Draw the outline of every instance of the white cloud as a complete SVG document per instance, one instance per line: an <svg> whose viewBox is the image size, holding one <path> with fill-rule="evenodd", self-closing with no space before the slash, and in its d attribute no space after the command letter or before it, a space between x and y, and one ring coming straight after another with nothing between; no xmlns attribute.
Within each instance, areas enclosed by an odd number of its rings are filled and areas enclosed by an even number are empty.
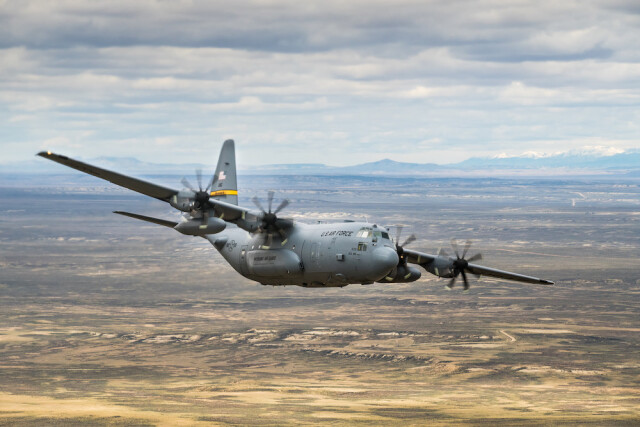
<svg viewBox="0 0 640 427"><path fill-rule="evenodd" d="M16 158L30 157L41 141L67 137L66 147L89 157L108 150L111 155L134 155L160 161L189 161L212 152L224 138L234 137L247 159L253 163L321 161L332 164L351 164L353 154L371 161L384 157L414 161L443 163L477 155L496 155L500 153L549 152L560 145L569 149L587 146L638 147L640 91L639 14L630 12L634 3L587 1L400 1L329 1L314 5L281 1L202 2L186 1L159 3L149 0L104 2L65 0L56 2L6 1L0 11L0 83L0 122L4 126L1 144L19 148L10 152Z"/></svg>

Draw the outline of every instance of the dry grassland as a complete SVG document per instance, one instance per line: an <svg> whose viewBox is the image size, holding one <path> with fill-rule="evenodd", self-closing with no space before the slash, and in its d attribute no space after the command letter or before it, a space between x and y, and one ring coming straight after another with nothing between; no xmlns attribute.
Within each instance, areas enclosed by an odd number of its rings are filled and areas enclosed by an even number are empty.
<svg viewBox="0 0 640 427"><path fill-rule="evenodd" d="M291 192L293 214L335 212L338 205L346 211L367 212L381 223L413 223L420 240L411 247L432 251L452 236L475 237L474 249L484 253L483 263L556 280L554 288L481 280L467 293L443 290L445 282L428 276L413 284L356 286L338 289L271 288L254 284L236 275L205 242L107 214L115 208L167 216L165 207L116 193L81 199L62 193L46 211L39 194L19 200L25 214L4 216L0 226L0 425L270 425L303 424L443 425L454 424L491 425L639 425L640 419L640 293L638 289L638 206L606 199L577 212L562 201L563 192L580 191L589 198L589 186L572 183L524 190L519 185L486 184L481 202L476 182L462 189L466 197L448 199L449 189L465 183L436 182L420 201L411 201L389 183L376 183L375 188L390 188L379 204L366 203L372 196L356 181L333 193L312 189L320 184L313 181L298 193ZM17 193L0 193L3 206Z"/></svg>

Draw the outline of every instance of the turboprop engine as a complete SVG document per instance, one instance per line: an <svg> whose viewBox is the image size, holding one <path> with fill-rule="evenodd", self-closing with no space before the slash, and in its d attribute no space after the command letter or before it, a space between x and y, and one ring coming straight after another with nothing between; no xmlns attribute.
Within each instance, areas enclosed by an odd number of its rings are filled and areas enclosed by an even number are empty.
<svg viewBox="0 0 640 427"><path fill-rule="evenodd" d="M175 208L179 210L185 212L190 212L193 208L193 192L189 191L181 190L169 200L170 205Z"/></svg>
<svg viewBox="0 0 640 427"><path fill-rule="evenodd" d="M226 222L220 218L214 217L209 217L205 220L201 219L192 219L181 222L176 225L174 229L179 232L186 235L201 236L209 234L215 234L220 232L226 228Z"/></svg>
<svg viewBox="0 0 640 427"><path fill-rule="evenodd" d="M482 255L478 253L467 259L466 256L472 242L467 241L463 250L462 254L459 253L456 241L452 238L451 244L456 256L455 258L448 256L445 251L441 250L438 256L431 262L422 266L428 271L437 276L451 278L451 280L446 286L451 289L460 275L462 276L465 291L470 288L466 273L468 272L479 278L479 274L474 272L474 270L470 268L469 263L478 260L482 259Z"/></svg>
<svg viewBox="0 0 640 427"><path fill-rule="evenodd" d="M387 283L407 283L417 281L421 276L421 272L416 268L408 266L403 247L408 244L416 240L416 238L413 234L403 242L405 243L400 244L400 238L403 226L398 224L397 229L397 234L395 239L396 245L396 249L398 256L398 265L382 279L378 282Z"/></svg>
<svg viewBox="0 0 640 427"><path fill-rule="evenodd" d="M448 256L438 256L431 262L424 264L425 270L434 275L438 277L444 278L448 278L452 277L453 267L453 261L455 260Z"/></svg>

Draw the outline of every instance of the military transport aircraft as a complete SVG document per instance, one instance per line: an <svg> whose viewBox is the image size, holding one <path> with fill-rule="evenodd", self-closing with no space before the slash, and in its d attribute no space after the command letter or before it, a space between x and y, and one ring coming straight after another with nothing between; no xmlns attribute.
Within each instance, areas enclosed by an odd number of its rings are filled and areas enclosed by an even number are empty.
<svg viewBox="0 0 640 427"><path fill-rule="evenodd" d="M118 185L168 203L177 210L184 212L182 221L178 222L120 211L114 213L172 228L185 235L199 236L207 239L236 271L245 277L265 285L294 285L306 287L341 287L349 284L396 283L414 282L421 277L421 270L408 264L414 264L441 278L449 278L448 287L452 288L457 278L461 275L465 290L469 288L467 273L536 284L553 285L551 281L487 267L472 263L481 259L480 253L466 259L470 243L466 243L461 253L452 239L454 257L442 251L435 255L408 249L403 246L417 239L412 235L401 244L398 236L393 242L387 229L367 222L348 221L333 223L303 224L278 215L290 203L286 198L273 210L274 192L268 192L267 210L255 196L252 200L258 209L249 209L238 206L238 198L234 140L228 140L223 143L215 174L203 189L201 173L197 172L198 188L194 188L186 179L181 180L184 188L180 190L171 189L84 163L52 152L39 152L39 156L106 180Z"/></svg>

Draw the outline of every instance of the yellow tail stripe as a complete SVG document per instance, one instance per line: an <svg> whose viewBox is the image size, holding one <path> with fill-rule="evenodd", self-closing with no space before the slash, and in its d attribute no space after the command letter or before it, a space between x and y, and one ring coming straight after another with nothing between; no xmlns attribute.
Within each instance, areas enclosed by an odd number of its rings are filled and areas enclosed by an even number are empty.
<svg viewBox="0 0 640 427"><path fill-rule="evenodd" d="M210 194L210 196L232 195L238 195L238 191L236 190L221 190L217 191L212 191Z"/></svg>

